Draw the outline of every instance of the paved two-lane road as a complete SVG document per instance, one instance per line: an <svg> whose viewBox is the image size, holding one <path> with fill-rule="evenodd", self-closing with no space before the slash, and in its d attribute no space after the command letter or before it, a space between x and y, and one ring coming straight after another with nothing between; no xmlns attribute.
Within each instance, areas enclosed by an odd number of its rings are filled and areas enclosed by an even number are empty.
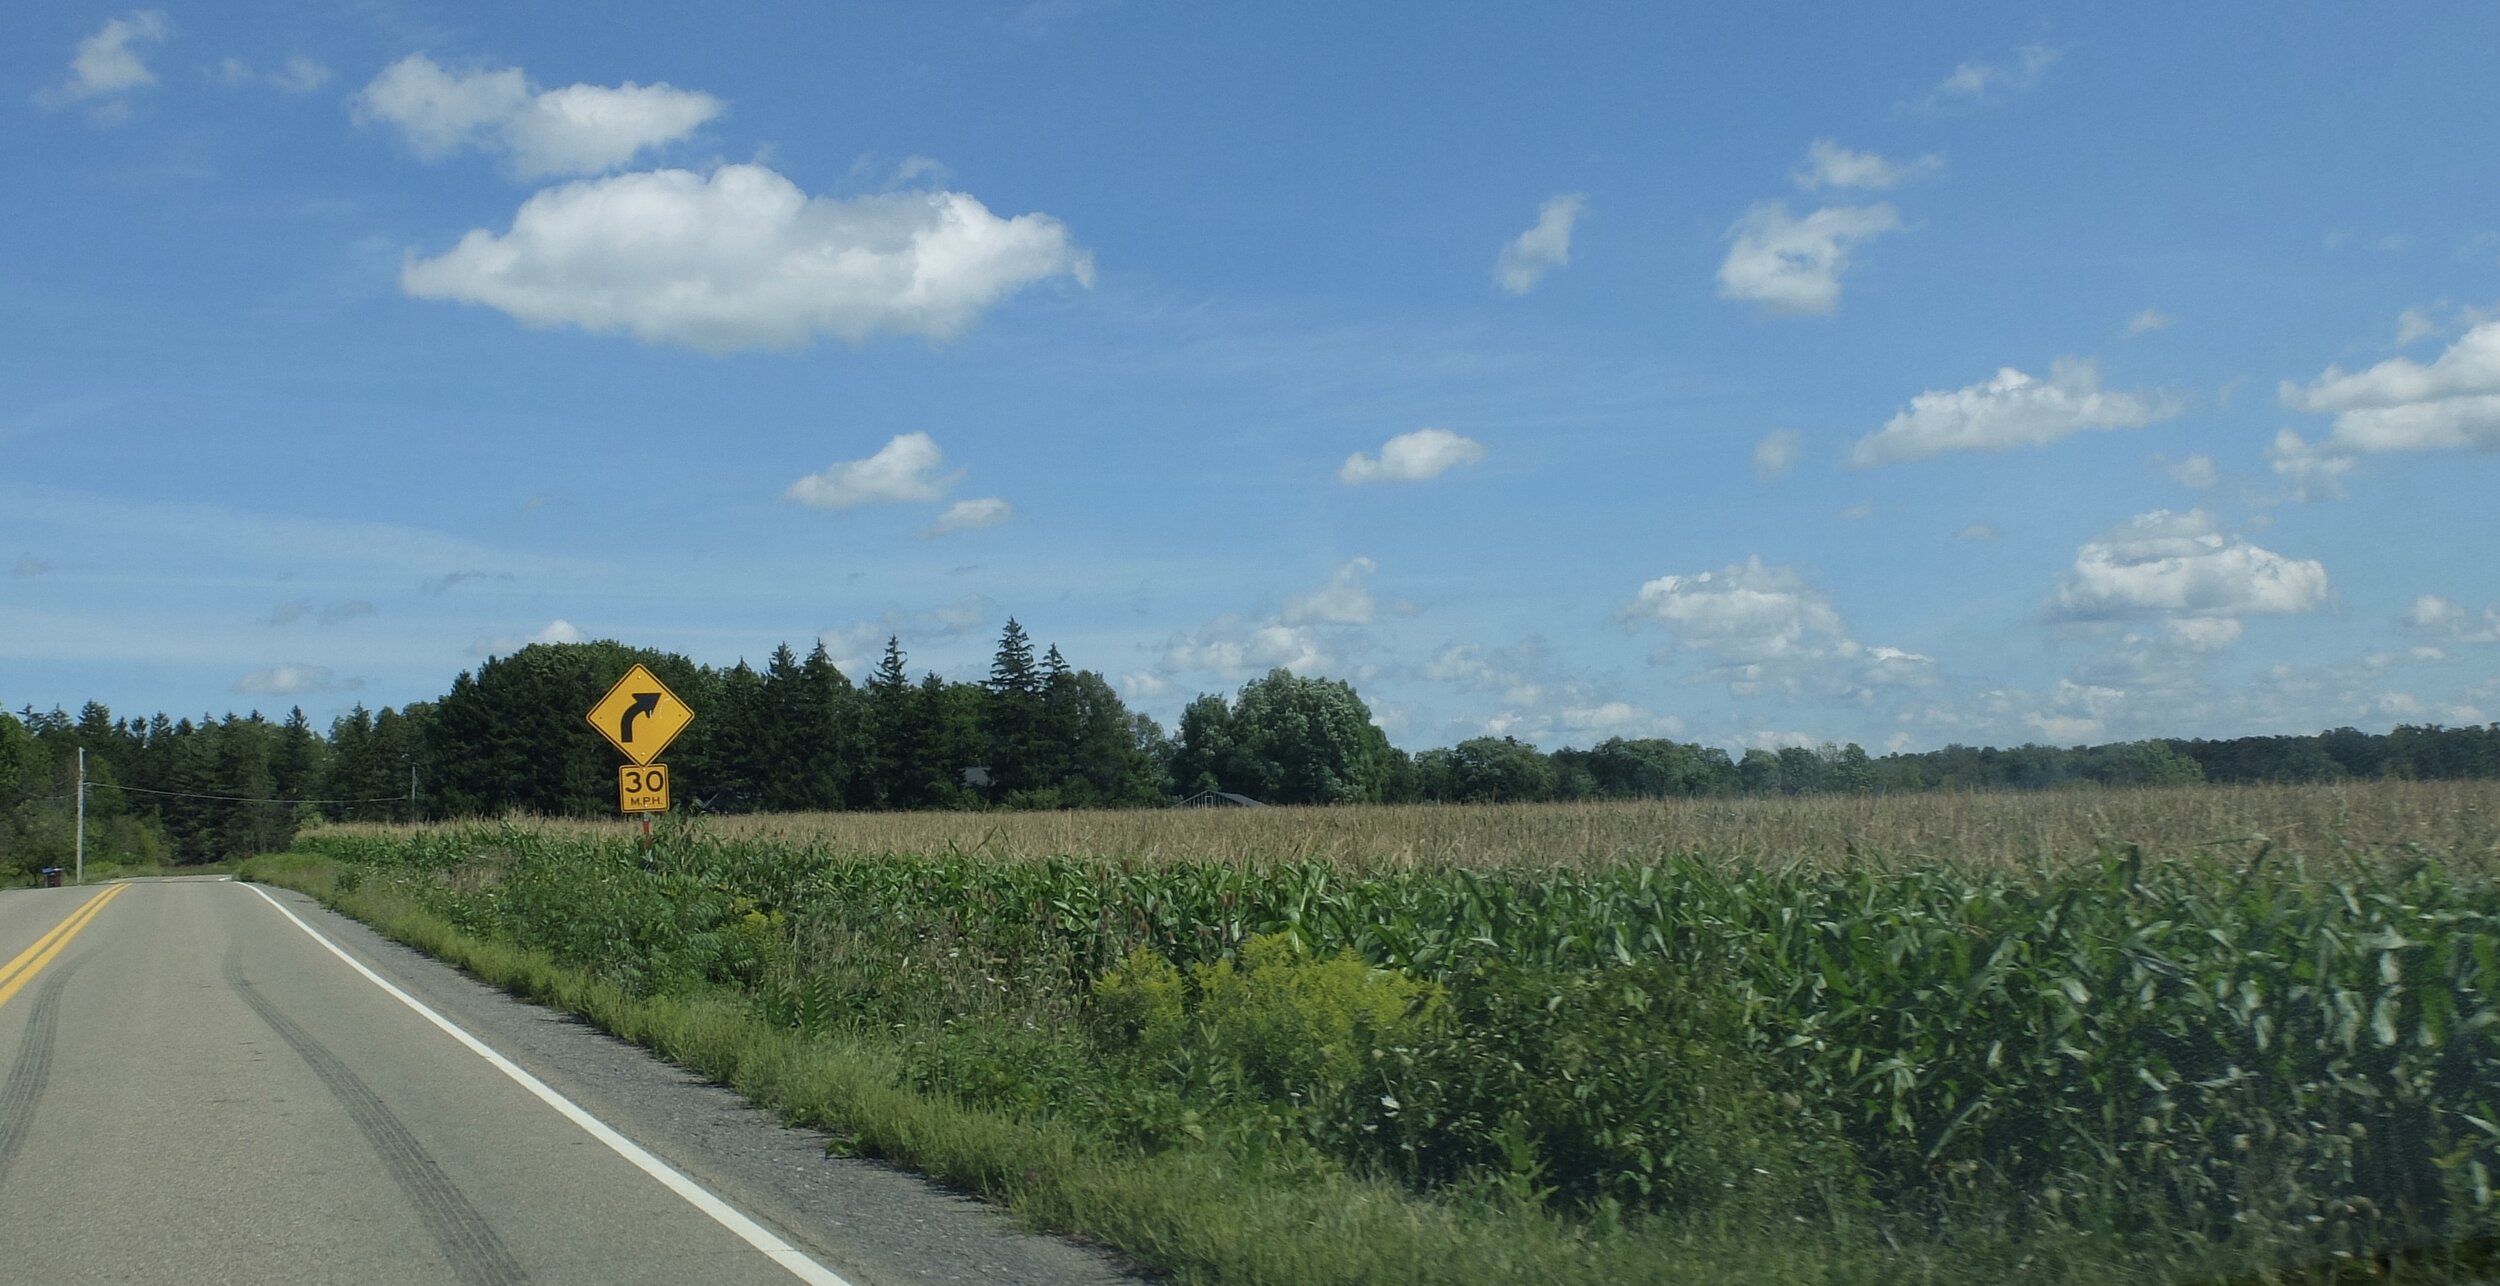
<svg viewBox="0 0 2500 1286"><path fill-rule="evenodd" d="M719 1283L723 1286L1000 1280L1080 1284L1112 1279L1109 1267L1073 1247L1012 1232L992 1214L884 1170L825 1159L813 1140L776 1128L631 1050L493 994L298 898L220 879L0 893L0 1277L12 1283Z"/></svg>

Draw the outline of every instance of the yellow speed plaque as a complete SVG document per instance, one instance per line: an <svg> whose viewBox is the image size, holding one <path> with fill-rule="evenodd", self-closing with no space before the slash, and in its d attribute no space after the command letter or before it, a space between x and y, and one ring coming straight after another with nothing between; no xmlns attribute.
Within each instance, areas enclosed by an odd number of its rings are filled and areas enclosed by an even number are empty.
<svg viewBox="0 0 2500 1286"><path fill-rule="evenodd" d="M628 765L619 767L619 791L620 811L627 814L658 812L667 812L670 808L670 792L669 771L666 765L654 763L646 765Z"/></svg>

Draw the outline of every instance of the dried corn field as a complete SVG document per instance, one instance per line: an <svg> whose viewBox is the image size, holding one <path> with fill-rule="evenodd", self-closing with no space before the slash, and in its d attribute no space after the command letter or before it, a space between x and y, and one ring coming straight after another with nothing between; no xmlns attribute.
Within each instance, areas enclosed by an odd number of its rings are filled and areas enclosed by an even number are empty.
<svg viewBox="0 0 2500 1286"><path fill-rule="evenodd" d="M1018 859L1081 857L1147 864L1206 862L1251 866L1317 861L1362 871L1602 866L1674 855L1784 866L2008 865L2025 868L2092 857L2105 841L2175 856L2204 851L2241 855L2263 845L2296 850L2312 860L2419 852L2470 861L2500 858L2500 782L2373 782L2301 786L2205 786L2161 789L1704 799L1523 805L1002 812L769 814L710 818L706 826L717 838L785 842L845 853L957 855ZM621 833L634 823L547 820L535 823L550 833L588 837ZM312 834L378 837L422 828L334 824Z"/></svg>

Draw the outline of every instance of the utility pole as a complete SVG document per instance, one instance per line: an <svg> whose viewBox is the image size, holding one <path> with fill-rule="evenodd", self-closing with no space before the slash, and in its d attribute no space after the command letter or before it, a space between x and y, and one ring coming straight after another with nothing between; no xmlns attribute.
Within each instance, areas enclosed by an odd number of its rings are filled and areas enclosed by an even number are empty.
<svg viewBox="0 0 2500 1286"><path fill-rule="evenodd" d="M75 853L76 883L83 885L84 825L86 798L86 749L82 746L77 749L77 775Z"/></svg>
<svg viewBox="0 0 2500 1286"><path fill-rule="evenodd" d="M409 807L408 820L412 825L419 820L418 807L418 767L412 760L409 765Z"/></svg>

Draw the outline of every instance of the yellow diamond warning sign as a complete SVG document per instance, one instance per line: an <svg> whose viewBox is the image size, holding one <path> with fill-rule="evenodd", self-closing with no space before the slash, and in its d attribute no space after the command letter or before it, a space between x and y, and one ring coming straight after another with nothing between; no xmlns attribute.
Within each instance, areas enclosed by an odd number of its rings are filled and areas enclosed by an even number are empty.
<svg viewBox="0 0 2500 1286"><path fill-rule="evenodd" d="M670 811L669 774L665 765L655 763L641 766L627 765L619 767L620 811L626 814Z"/></svg>
<svg viewBox="0 0 2500 1286"><path fill-rule="evenodd" d="M694 712L642 664L635 664L586 715L588 722L636 765L649 764L693 721Z"/></svg>

